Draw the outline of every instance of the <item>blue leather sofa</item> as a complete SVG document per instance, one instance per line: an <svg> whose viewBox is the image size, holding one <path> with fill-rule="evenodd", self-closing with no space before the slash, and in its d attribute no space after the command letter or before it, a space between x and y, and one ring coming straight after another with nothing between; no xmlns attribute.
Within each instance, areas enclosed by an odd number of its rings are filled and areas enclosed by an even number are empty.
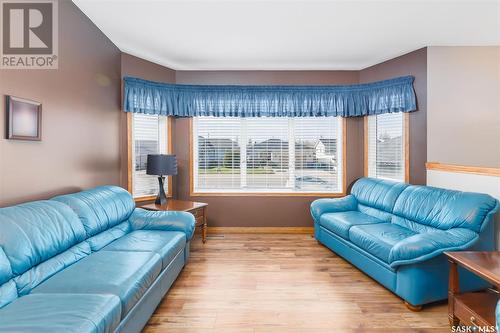
<svg viewBox="0 0 500 333"><path fill-rule="evenodd" d="M51 200L37 201L0 209L0 332L51 332L139 332L145 324L186 263L189 255L189 244L194 231L194 216L184 212L156 212L135 208L134 201L128 192L121 188L113 186L104 186L77 193L55 197Z"/></svg>
<svg viewBox="0 0 500 333"><path fill-rule="evenodd" d="M443 252L467 249L471 250L488 251L494 250L494 226L491 220L499 205L497 200L486 194L461 192L424 186L418 186L370 178L362 178L355 182L350 195L337 199L317 199L310 205L315 227L315 238L320 242L353 264L387 288L405 300L410 309L414 309L424 304L447 298L448 274L449 267ZM484 282L466 270L460 270L460 291L476 290L489 286Z"/></svg>

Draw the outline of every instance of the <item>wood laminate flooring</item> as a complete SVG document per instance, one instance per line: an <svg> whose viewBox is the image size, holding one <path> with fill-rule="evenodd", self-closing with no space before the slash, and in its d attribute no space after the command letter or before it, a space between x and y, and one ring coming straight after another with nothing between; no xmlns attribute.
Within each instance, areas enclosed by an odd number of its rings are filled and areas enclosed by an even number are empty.
<svg viewBox="0 0 500 333"><path fill-rule="evenodd" d="M144 333L156 333L160 332L179 333L201 332L208 333L267 333L282 332L287 333L310 332L318 333L349 332L378 332L382 333L411 332L449 332L446 302L427 306L420 312L412 312L406 308L402 300L347 262L317 242L311 235L301 234L227 234L222 237L214 234L203 245L199 236L193 240L189 262L144 329Z"/></svg>

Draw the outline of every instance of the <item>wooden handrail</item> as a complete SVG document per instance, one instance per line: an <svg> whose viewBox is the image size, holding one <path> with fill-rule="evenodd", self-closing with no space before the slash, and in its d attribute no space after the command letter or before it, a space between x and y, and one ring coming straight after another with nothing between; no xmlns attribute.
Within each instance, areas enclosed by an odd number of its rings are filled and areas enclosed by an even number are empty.
<svg viewBox="0 0 500 333"><path fill-rule="evenodd" d="M500 168L490 167L484 167L470 166L450 164L446 164L435 162L426 162L426 169L429 170L444 171L446 172L463 173L480 175L493 176L500 177Z"/></svg>

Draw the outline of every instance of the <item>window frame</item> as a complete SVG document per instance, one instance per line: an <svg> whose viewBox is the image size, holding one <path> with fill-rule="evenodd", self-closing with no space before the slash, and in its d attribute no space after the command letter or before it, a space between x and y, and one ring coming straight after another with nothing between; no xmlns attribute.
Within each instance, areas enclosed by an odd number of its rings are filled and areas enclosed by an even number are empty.
<svg viewBox="0 0 500 333"><path fill-rule="evenodd" d="M127 189L133 196L133 132L133 112L127 112ZM173 149L172 140L172 121L173 121L171 116L167 116L166 122L165 123L167 135L167 145L166 150L167 154L172 154ZM142 202L155 200L156 196L155 195L146 196L136 197L133 198L135 202ZM167 176L167 192L166 194L168 198L172 198L172 176Z"/></svg>
<svg viewBox="0 0 500 333"><path fill-rule="evenodd" d="M347 139L346 130L346 118L342 117L341 116L342 139L342 172L341 177L342 181L341 192L278 192L238 191L225 192L223 191L211 192L195 191L194 186L194 169L195 165L194 160L195 160L194 153L194 139L193 132L194 126L193 121L193 117L189 117L189 196L194 197L227 196L225 197L234 196L250 196L273 197L329 197L334 198L346 196L346 149L347 145L346 143Z"/></svg>
<svg viewBox="0 0 500 333"><path fill-rule="evenodd" d="M403 112L403 136L404 158L404 178L403 182L409 183L410 179L410 147L409 143L410 139L410 133L409 120L410 116L408 112ZM369 121L368 116L364 116L364 129L363 133L364 137L364 176L369 178L369 139L368 130L369 126L368 121Z"/></svg>

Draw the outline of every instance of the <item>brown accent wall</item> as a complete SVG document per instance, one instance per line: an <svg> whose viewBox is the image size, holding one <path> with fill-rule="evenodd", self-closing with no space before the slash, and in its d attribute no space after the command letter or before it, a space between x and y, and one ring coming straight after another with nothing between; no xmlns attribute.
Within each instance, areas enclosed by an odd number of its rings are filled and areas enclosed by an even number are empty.
<svg viewBox="0 0 500 333"><path fill-rule="evenodd" d="M410 135L410 183L415 184L426 184L426 173L425 164L427 161L427 140L426 136L427 128L427 48L423 48L407 54L367 68L360 71L359 74L360 83L364 83L392 78L397 76L412 75L415 77L414 85L417 101L417 111L410 113L409 119Z"/></svg>
<svg viewBox="0 0 500 333"><path fill-rule="evenodd" d="M174 153L178 156L179 168L179 173L174 184L174 196L180 199L208 202L209 225L221 227L231 226L236 227L276 227L285 226L289 227L312 226L312 221L309 211L310 204L316 197L295 197L291 196L271 197L230 196L196 197L189 198L189 119L176 118L174 124ZM185 84L268 84L304 84L308 85L321 84L353 84L358 82L358 71L176 71L176 83ZM347 122L347 185L351 184L354 180L362 176L363 170L363 138L362 134L363 126L362 119L349 118Z"/></svg>
<svg viewBox="0 0 500 333"><path fill-rule="evenodd" d="M119 143L120 123L120 50L70 1L59 1L59 70L0 70L0 206L4 206L35 199L48 198L56 194L65 193L104 184L120 184L120 147ZM42 130L42 142L36 142L5 140L5 94L36 100L43 104Z"/></svg>

